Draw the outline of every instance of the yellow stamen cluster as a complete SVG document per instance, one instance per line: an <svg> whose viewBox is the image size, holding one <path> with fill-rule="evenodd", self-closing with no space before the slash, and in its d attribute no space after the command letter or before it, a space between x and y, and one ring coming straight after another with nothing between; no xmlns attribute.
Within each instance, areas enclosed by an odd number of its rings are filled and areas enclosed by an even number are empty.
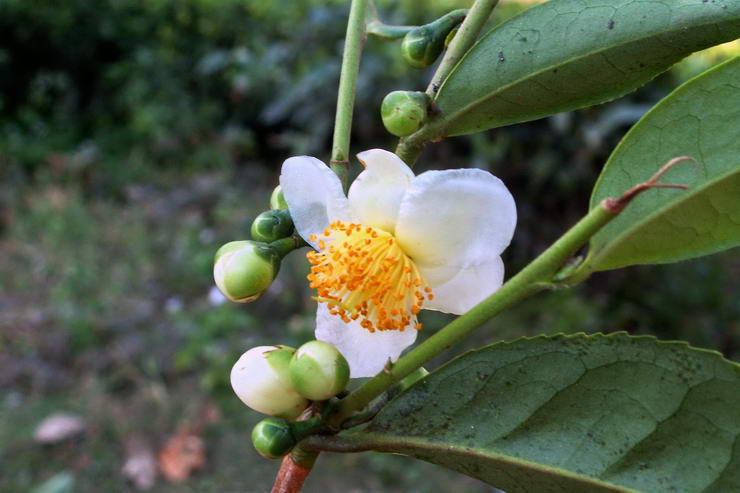
<svg viewBox="0 0 740 493"><path fill-rule="evenodd" d="M354 223L347 224L336 220L321 236L311 235L311 241L318 244L318 251L308 252L307 257L312 266L309 276L310 286L318 290L317 302L327 302L330 314L341 317L345 323L359 319L361 326L371 332L389 330L405 330L408 326L418 330L422 327L416 317L426 299L432 301L433 295L414 263L403 251L393 235L384 231Z"/></svg>

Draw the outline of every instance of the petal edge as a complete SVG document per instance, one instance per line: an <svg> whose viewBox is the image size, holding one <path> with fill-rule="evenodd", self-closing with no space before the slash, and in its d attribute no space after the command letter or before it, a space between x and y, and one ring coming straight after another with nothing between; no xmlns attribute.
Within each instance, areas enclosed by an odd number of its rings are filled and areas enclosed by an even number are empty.
<svg viewBox="0 0 740 493"><path fill-rule="evenodd" d="M319 160L309 156L297 156L285 160L282 166L280 178L280 183L294 223L297 231L301 237L316 248L315 244L309 238L311 234L320 235L328 226L332 222L336 220L348 221L350 216L348 203L339 180L329 167Z"/></svg>
<svg viewBox="0 0 740 493"><path fill-rule="evenodd" d="M460 315L468 311L500 288L503 283L504 273L504 265L500 256L488 263L459 269L455 272L451 271L456 268L447 266L439 267L420 267L421 274L430 279L437 278L446 278L449 279L436 286L432 285L433 299L426 302L422 308ZM440 268L449 272L439 272Z"/></svg>
<svg viewBox="0 0 740 493"><path fill-rule="evenodd" d="M409 185L415 177L412 171L397 155L381 149L372 149L356 155L366 169L360 173L349 189L348 198L352 215L363 224L381 229L391 233L395 230L395 226L401 201Z"/></svg>
<svg viewBox="0 0 740 493"><path fill-rule="evenodd" d="M429 171L418 176L408 189L401 203L396 229L396 236L405 252L418 263L424 265L466 267L488 263L509 245L516 225L516 208L513 197L500 179L485 171L477 169Z"/></svg>
<svg viewBox="0 0 740 493"><path fill-rule="evenodd" d="M377 331L372 333L361 327L359 323L354 321L346 324L338 317L330 314L325 303L319 303L316 320L316 339L333 344L349 362L351 378L371 377L382 371L389 358L395 362L406 347L410 346L416 340L417 332L414 328L409 328L403 331Z"/></svg>

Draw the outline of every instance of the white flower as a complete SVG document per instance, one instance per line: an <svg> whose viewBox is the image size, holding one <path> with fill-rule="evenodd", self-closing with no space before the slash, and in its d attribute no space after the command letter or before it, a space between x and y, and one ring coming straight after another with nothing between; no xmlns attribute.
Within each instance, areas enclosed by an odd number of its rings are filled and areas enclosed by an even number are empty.
<svg viewBox="0 0 740 493"><path fill-rule="evenodd" d="M461 315L502 286L504 269L500 254L510 243L516 223L516 210L513 198L503 183L490 173L477 169L429 171L416 176L400 158L388 151L374 149L357 154L365 169L353 183L346 198L336 175L320 160L307 156L291 157L283 163L280 182L298 233L317 250L307 253L312 266L309 278L318 302L316 338L333 344L349 360L352 378L371 376L379 372L389 359L395 361L404 349L413 343L420 328L416 315L421 307Z"/></svg>

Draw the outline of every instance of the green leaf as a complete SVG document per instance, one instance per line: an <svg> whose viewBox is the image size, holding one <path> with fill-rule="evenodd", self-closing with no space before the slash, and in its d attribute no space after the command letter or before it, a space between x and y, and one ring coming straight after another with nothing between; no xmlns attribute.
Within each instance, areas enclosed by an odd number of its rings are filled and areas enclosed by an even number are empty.
<svg viewBox="0 0 740 493"><path fill-rule="evenodd" d="M607 335L543 336L497 344L465 354L437 370L389 403L366 430L333 438L335 450L374 450L405 454L450 468L484 481L509 493L621 492L625 491L731 493L740 492L740 365L725 360L716 352L689 348L685 343L660 342L651 337L632 337L623 333Z"/></svg>
<svg viewBox="0 0 740 493"><path fill-rule="evenodd" d="M608 101L638 88L690 53L740 37L740 3L736 0L646 0L642 1L628 0L552 0L531 8L496 27L479 40L454 69L440 88L435 103L440 112L435 133L439 136L461 135L525 121Z"/></svg>
<svg viewBox="0 0 740 493"><path fill-rule="evenodd" d="M680 163L661 178L659 182L689 185L688 191L670 189L650 190L641 194L616 218L592 238L589 256L585 264L587 269L606 270L635 264L671 262L709 254L740 245L740 57L736 57L687 82L661 101L631 129L610 157L593 191L591 208L596 207L606 197L618 197L630 187L647 179L671 158L684 155L694 157L700 164Z"/></svg>

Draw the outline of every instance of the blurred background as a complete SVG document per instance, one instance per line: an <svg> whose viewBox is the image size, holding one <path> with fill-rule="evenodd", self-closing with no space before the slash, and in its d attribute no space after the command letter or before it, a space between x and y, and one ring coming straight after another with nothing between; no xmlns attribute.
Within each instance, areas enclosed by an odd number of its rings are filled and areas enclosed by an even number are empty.
<svg viewBox="0 0 740 493"><path fill-rule="evenodd" d="M229 368L244 350L263 343L297 345L312 338L314 307L306 284L307 262L302 254L290 255L269 292L250 306L224 302L212 283L212 256L223 242L247 238L252 217L266 208L284 158L302 153L328 159L348 1L239 0L0 0L0 451L0 492L194 491L267 492L279 464L260 458L252 449L248 433L260 417L243 406L228 388ZM428 146L418 168L482 167L501 177L518 200L519 228L504 258L509 273L515 273L585 213L591 187L610 152L631 124L678 84L740 50L737 42L696 54L634 94L610 104ZM534 333L618 331L681 339L740 360L740 258L736 251L672 265L635 267L596 275L577 289L540 295L503 314L454 351ZM405 457L369 454L322 456L305 489L310 492L387 491L493 491L474 480ZM384 131L379 116L380 101L391 89L423 90L433 71L405 67L396 44L369 39L362 62L353 139L353 152L375 147L392 149L396 141ZM389 23L423 24L470 1L380 1L382 17ZM535 2L506 0L495 12L494 24ZM451 319L444 314L426 313L423 338Z"/></svg>

